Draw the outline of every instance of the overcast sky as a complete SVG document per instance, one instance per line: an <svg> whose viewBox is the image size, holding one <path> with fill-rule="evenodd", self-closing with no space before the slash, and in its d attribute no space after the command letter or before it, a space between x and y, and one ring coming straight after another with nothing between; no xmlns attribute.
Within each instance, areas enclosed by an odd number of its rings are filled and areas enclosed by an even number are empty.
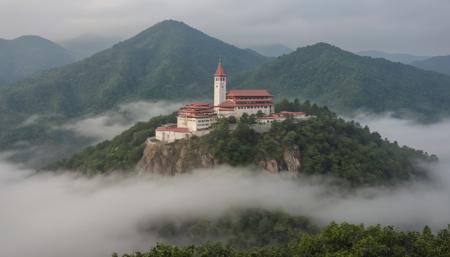
<svg viewBox="0 0 450 257"><path fill-rule="evenodd" d="M26 34L35 34L57 41L87 33L92 33L111 36L128 37L164 19L173 19L180 20L213 36L242 47L261 44L281 43L293 48L321 41L330 43L352 51L376 49L391 52L403 52L424 55L450 54L450 1L446 0L248 0L76 0L0 0L0 37L9 39Z"/></svg>

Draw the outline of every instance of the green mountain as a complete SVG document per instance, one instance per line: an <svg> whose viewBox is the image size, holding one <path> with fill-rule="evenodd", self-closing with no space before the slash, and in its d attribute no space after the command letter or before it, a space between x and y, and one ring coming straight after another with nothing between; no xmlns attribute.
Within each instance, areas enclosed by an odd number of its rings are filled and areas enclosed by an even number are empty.
<svg viewBox="0 0 450 257"><path fill-rule="evenodd" d="M35 72L64 65L73 62L71 55L62 47L46 39L36 36L24 36L11 40L0 39L0 85L11 83L30 75Z"/></svg>
<svg viewBox="0 0 450 257"><path fill-rule="evenodd" d="M340 111L353 111L361 109L374 112L411 112L431 119L450 114L450 77L385 60L358 56L323 43L301 48L290 54L274 59L264 57L251 50L240 49L209 36L181 22L168 20L157 24L129 39L81 61L66 66L40 72L7 87L0 88L0 150L20 149L43 144L55 144L59 146L76 145L74 135L52 129L70 120L107 111L121 103L139 100L169 100L210 99L212 95L212 75L220 56L230 79L230 87L260 87L269 89L277 97L309 99L328 105ZM36 118L29 122L30 117Z"/></svg>
<svg viewBox="0 0 450 257"><path fill-rule="evenodd" d="M420 61L428 58L430 57L424 56L419 56L403 53L388 53L380 51L376 51L372 50L373 51L362 51L355 53L361 56L365 56L375 58L383 58L390 61L395 62L399 62L405 64L410 64L416 61Z"/></svg>
<svg viewBox="0 0 450 257"><path fill-rule="evenodd" d="M426 70L439 72L448 75L450 75L450 55L446 56L440 56L432 57L428 59L413 62L412 65L419 68Z"/></svg>
<svg viewBox="0 0 450 257"><path fill-rule="evenodd" d="M43 144L56 144L60 147L69 144L73 145L73 134L54 130L53 128L70 119L107 111L121 103L138 100L187 99L208 98L212 96L212 76L220 58L224 59L224 65L229 73L238 73L270 60L253 51L241 49L211 37L181 22L168 20L157 24L131 38L88 58L70 65L38 73L7 88L0 89L0 150L18 149L24 146L27 151L32 146ZM31 116L40 118L31 124L25 122ZM21 162L30 156L20 158Z"/></svg>
<svg viewBox="0 0 450 257"><path fill-rule="evenodd" d="M325 107L319 107L308 102L302 103L284 101L276 106L277 110L302 111L317 116L299 124L292 120L273 125L271 131L260 134L249 128L252 119L241 118L235 130L229 132L228 121L222 120L211 133L205 136L174 142L168 149L157 146L147 152L152 152L152 161L159 161L155 166L162 167L168 163L176 163L186 172L196 168L204 168L205 159L212 158L212 163L239 166L257 165L265 168L266 163L274 163L282 169L309 175L321 175L337 178L353 186L393 184L411 179L428 177L425 169L416 165L415 161L434 162L437 157L384 140L378 133L370 132L368 128L352 122L347 122L339 118ZM175 115L155 117L146 123L139 123L113 139L88 148L68 159L54 163L48 169L59 170L74 170L89 174L105 173L118 170L131 171L135 169L139 160L147 157L144 152L146 138L154 135L154 129L163 124L176 121ZM286 153L293 158L298 158L299 165L293 170L289 168L286 159ZM167 167L163 174L172 174ZM162 152L169 152L171 156L165 156ZM182 153L192 153L186 157ZM153 154L159 150L162 154Z"/></svg>
<svg viewBox="0 0 450 257"><path fill-rule="evenodd" d="M249 50L243 50L213 38L183 23L169 20L157 24L131 38L80 62L64 67L51 70L37 74L16 84L8 91L2 93L1 101L6 103L7 109L21 113L33 114L37 113L56 114L66 116L76 116L93 112L104 111L121 102L146 99L184 99L204 97L212 95L212 75L220 57L226 59L224 66L231 73L247 70L268 60L267 58Z"/></svg>
<svg viewBox="0 0 450 257"><path fill-rule="evenodd" d="M369 256L373 257L390 256L396 257L403 256L447 256L450 249L450 227L444 228L434 234L428 226L421 231L403 231L396 229L392 226L383 226L379 225L373 226L355 225L346 223L338 224L332 222L321 230L320 233L305 233L301 230L294 239L289 239L281 244L273 246L267 243L263 246L246 249L241 249L229 243L225 244L217 239L207 243L201 241L196 244L187 246L159 244L144 252L136 252L122 255L122 257L180 257L212 256L231 257L251 257L256 256L267 257L302 256L314 257L335 256ZM270 236L276 240L286 238L283 230L271 229L275 231ZM195 227L195 231L201 231L211 227L208 220ZM273 220L264 219L261 223L252 219L249 224L265 226ZM257 240L260 238L247 238L242 235L242 240ZM166 227L167 232L176 231L174 227ZM288 222L284 222L280 224L274 224L275 228L281 227ZM112 257L118 257L118 253L113 253Z"/></svg>
<svg viewBox="0 0 450 257"><path fill-rule="evenodd" d="M318 44L297 49L294 53L280 57L269 63L262 65L251 71L241 74L232 81L231 85L247 88L257 86L269 89L276 97L298 97L304 99L309 99L328 106L341 112L352 112L358 110L363 110L378 113L382 112L407 113L418 115L427 120L436 119L443 115L450 115L450 77L444 75L415 68L411 66L380 59L359 56L324 43Z"/></svg>

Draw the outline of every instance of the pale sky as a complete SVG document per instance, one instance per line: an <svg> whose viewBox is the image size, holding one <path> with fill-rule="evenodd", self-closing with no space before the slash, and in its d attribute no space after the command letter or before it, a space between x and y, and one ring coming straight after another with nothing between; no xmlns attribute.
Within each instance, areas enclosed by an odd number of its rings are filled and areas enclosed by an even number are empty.
<svg viewBox="0 0 450 257"><path fill-rule="evenodd" d="M57 41L87 33L92 33L107 36L129 37L164 19L180 20L213 36L241 47L263 44L281 43L293 48L319 42L327 42L351 51L368 50L380 50L390 52L403 52L421 55L450 54L450 0L444 0L223 0L4 0L0 0L0 38L10 39L21 35L30 34L38 35Z"/></svg>

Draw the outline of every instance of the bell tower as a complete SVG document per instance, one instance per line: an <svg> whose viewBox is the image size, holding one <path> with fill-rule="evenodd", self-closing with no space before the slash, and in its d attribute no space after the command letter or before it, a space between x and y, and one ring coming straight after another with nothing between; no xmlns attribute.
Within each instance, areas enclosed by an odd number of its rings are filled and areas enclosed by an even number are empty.
<svg viewBox="0 0 450 257"><path fill-rule="evenodd" d="M214 106L218 106L220 104L225 101L226 95L226 89L227 77L222 66L221 61L220 59L216 70L216 71L214 75Z"/></svg>

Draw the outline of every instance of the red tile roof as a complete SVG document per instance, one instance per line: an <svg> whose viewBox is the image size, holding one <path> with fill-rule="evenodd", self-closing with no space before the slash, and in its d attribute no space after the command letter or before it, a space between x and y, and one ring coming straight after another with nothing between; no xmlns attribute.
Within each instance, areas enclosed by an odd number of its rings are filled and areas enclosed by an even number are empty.
<svg viewBox="0 0 450 257"><path fill-rule="evenodd" d="M234 102L230 100L227 100L223 102L218 105L219 107L224 108L231 108L235 107L235 102Z"/></svg>
<svg viewBox="0 0 450 257"><path fill-rule="evenodd" d="M215 73L215 76L226 76L226 75L222 66L221 62L219 62Z"/></svg>
<svg viewBox="0 0 450 257"><path fill-rule="evenodd" d="M242 97L246 96L250 97L254 96L255 97L270 97L272 96L267 90L263 89L232 89L228 91L227 96L232 97Z"/></svg>
<svg viewBox="0 0 450 257"><path fill-rule="evenodd" d="M193 102L187 105L190 106L188 105L193 106L207 106L211 105L207 102L206 102L196 101L198 102Z"/></svg>

